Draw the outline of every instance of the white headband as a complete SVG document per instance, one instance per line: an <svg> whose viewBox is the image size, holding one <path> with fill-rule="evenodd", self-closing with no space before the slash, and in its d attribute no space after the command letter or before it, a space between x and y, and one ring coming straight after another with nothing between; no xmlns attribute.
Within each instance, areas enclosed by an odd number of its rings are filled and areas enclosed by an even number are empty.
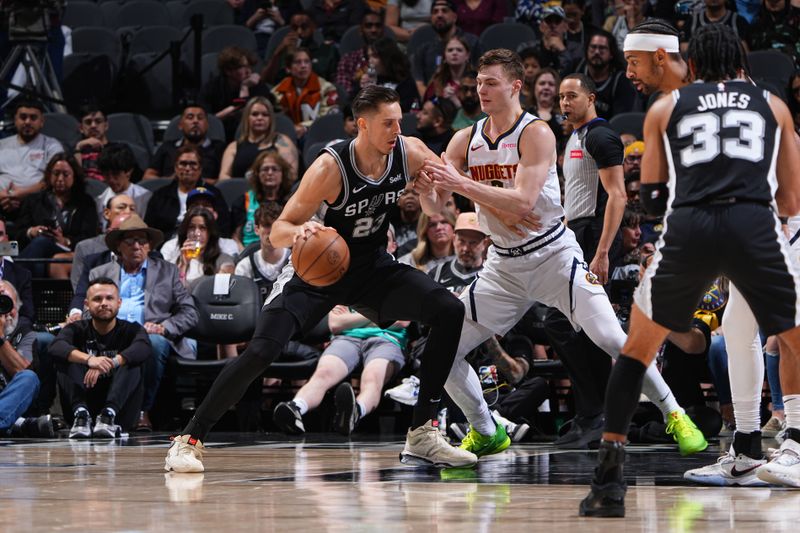
<svg viewBox="0 0 800 533"><path fill-rule="evenodd" d="M654 34L646 33L629 33L626 37L624 43L624 52L633 51L639 51L654 52L659 49L663 49L667 53L679 53L679 42L678 37L669 35Z"/></svg>

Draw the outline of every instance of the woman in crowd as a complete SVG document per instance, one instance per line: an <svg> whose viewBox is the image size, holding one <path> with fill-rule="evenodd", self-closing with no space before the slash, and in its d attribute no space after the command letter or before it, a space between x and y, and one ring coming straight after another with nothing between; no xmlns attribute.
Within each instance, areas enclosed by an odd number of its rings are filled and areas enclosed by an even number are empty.
<svg viewBox="0 0 800 533"><path fill-rule="evenodd" d="M259 153L268 150L276 151L289 165L291 170L290 177L293 182L297 179L298 169L298 149L288 136L276 131L275 111L270 101L264 97L254 97L248 102L243 111L241 130L237 139L228 145L223 155L219 179L243 178L251 167Z"/></svg>
<svg viewBox="0 0 800 533"><path fill-rule="evenodd" d="M238 199L232 206L232 217L234 229L234 238L245 246L245 247L260 240L255 230L255 214L259 206L272 202L283 205L287 200L292 186L291 169L288 164L278 153L267 151L259 154L251 167L248 178L249 190Z"/></svg>
<svg viewBox="0 0 800 533"><path fill-rule="evenodd" d="M200 207L192 207L177 229L177 249L170 252L163 249L165 261L177 264L180 272L180 278L190 292L197 280L202 277L222 273L233 273L235 263L234 258L220 250L220 232L213 213L207 209Z"/></svg>
<svg viewBox="0 0 800 533"><path fill-rule="evenodd" d="M387 0L386 7L385 23L394 33L398 41L403 42L407 42L415 30L419 27L430 22L433 0Z"/></svg>
<svg viewBox="0 0 800 533"><path fill-rule="evenodd" d="M549 125L555 136L560 151L565 141L565 133L562 128L562 122L557 94L560 83L560 78L557 72L553 69L548 67L540 69L533 79L532 87L529 89L532 93L532 98L528 111L542 119Z"/></svg>
<svg viewBox="0 0 800 533"><path fill-rule="evenodd" d="M326 114L336 107L338 96L337 89L332 83L317 75L312 69L312 60L310 51L305 48L298 48L286 55L286 62L290 74L274 87L273 94L279 103L283 112L293 120L298 140L302 138L312 123L318 118Z"/></svg>
<svg viewBox="0 0 800 533"><path fill-rule="evenodd" d="M47 164L43 178L46 189L28 196L22 202L19 216L15 224L16 229L14 237L19 243L21 249L20 258L44 258L71 259L76 245L79 241L96 236L98 232L98 219L94 201L85 191L84 176L81 168L72 156L61 153L54 156ZM68 278L71 268L69 263L48 265L43 262L23 264L35 278L49 277Z"/></svg>
<svg viewBox="0 0 800 533"><path fill-rule="evenodd" d="M520 101L523 108L529 107L534 100L533 95L534 79L542 67L542 61L540 58L540 53L535 47L529 47L524 49L520 53L520 58L522 59L524 71L524 76L522 88L520 92Z"/></svg>
<svg viewBox="0 0 800 533"><path fill-rule="evenodd" d="M409 112L415 104L419 107L419 94L411 73L409 58L398 46L396 42L390 38L382 37L369 46L368 50L369 70L360 78L360 84L354 88L353 97L361 88L375 84L394 89L400 96L400 103L403 113Z"/></svg>
<svg viewBox="0 0 800 533"><path fill-rule="evenodd" d="M451 258L455 254L453 245L454 229L456 219L454 214L449 209L430 217L423 213L419 217L417 228L418 241L416 247L410 252L399 258L399 262L410 265L426 272Z"/></svg>
<svg viewBox="0 0 800 533"><path fill-rule="evenodd" d="M248 100L255 96L270 96L269 86L262 82L259 74L252 71L258 60L254 52L237 46L232 46L224 49L218 54L218 64L219 74L211 78L202 88L201 97L205 108L221 119L225 128L226 139L230 140L234 138L236 129L242 116L241 109Z"/></svg>
<svg viewBox="0 0 800 533"><path fill-rule="evenodd" d="M434 73L423 97L424 102L434 97L450 99L458 109L461 105L457 92L460 85L460 80L467 71L472 70L469 60L470 56L470 47L468 41L462 36L456 35L446 43L444 56L442 62Z"/></svg>

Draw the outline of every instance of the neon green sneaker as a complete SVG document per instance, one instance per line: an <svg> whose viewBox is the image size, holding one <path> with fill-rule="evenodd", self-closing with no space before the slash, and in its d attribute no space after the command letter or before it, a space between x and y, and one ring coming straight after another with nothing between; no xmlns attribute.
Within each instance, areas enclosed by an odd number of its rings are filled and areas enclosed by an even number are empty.
<svg viewBox="0 0 800 533"><path fill-rule="evenodd" d="M490 436L485 436L476 431L471 425L469 431L458 448L474 453L477 457L498 453L509 447L511 440L502 425L496 422L496 430L494 434Z"/></svg>
<svg viewBox="0 0 800 533"><path fill-rule="evenodd" d="M666 433L673 436L673 439L678 443L680 454L684 456L700 452L706 449L708 445L706 439L689 416L678 411L674 411L669 414L666 429Z"/></svg>

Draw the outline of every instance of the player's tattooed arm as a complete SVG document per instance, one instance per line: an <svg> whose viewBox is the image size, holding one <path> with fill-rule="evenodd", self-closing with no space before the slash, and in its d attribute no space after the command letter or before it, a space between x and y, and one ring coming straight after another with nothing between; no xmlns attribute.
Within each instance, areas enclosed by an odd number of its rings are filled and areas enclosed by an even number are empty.
<svg viewBox="0 0 800 533"><path fill-rule="evenodd" d="M333 157L328 154L323 154L315 160L306 172L296 192L290 199L279 217L273 225L270 235L270 241L274 247L291 247L300 239L316 232L324 226L315 220L311 220L323 202L334 203L339 195L342 185L342 180L339 168Z"/></svg>

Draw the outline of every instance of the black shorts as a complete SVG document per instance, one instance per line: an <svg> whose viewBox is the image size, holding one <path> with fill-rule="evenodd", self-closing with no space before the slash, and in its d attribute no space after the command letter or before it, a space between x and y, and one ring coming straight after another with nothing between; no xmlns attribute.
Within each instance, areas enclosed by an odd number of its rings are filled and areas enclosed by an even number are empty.
<svg viewBox="0 0 800 533"><path fill-rule="evenodd" d="M311 286L303 281L295 274L286 284L279 295L266 305L262 313L277 309L288 310L296 319L301 333L305 333L316 325L337 303L350 306L380 326L385 327L398 320L420 321L428 297L433 291L440 290L449 291L422 271L398 262L388 253L382 252L372 257L353 262L345 276L338 282L328 287L320 288Z"/></svg>
<svg viewBox="0 0 800 533"><path fill-rule="evenodd" d="M781 230L778 218L769 206L753 203L685 207L675 209L665 221L665 231L658 243L656 254L635 295L635 302L644 313L657 323L673 331L688 332L693 314L706 290L718 276L725 275L737 287L751 308L764 335L780 334L796 326L799 309L796 272L791 263L788 242Z"/></svg>

